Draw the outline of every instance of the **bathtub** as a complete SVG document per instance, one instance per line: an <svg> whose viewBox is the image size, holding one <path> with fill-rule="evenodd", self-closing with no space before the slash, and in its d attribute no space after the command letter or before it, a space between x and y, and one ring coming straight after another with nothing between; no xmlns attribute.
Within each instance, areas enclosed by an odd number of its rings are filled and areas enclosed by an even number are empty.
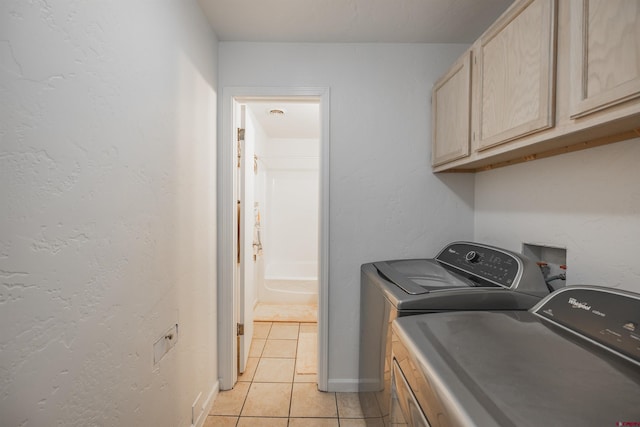
<svg viewBox="0 0 640 427"><path fill-rule="evenodd" d="M259 281L261 284L258 289L258 302L268 303L317 304L318 298L318 292L317 263L311 262L300 262L298 263L271 263L266 266L265 271L264 280Z"/></svg>

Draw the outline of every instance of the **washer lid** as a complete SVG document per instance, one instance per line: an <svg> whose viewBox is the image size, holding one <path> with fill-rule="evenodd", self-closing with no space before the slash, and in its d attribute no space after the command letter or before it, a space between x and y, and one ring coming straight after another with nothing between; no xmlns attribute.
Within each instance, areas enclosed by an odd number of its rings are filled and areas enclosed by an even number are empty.
<svg viewBox="0 0 640 427"><path fill-rule="evenodd" d="M406 292L412 295L424 294L434 290L446 288L461 288L474 286L473 282L465 279L450 272L433 259L414 259L412 260L400 260L376 262L374 264L379 273L387 279L401 288Z"/></svg>

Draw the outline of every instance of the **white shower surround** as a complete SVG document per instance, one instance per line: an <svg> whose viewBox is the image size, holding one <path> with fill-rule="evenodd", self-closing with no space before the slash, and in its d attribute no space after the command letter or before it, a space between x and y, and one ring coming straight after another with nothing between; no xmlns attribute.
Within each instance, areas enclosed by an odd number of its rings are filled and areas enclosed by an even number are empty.
<svg viewBox="0 0 640 427"><path fill-rule="evenodd" d="M318 302L318 234L319 192L319 139L270 139L264 146L265 159L262 163L265 169L264 203L266 212L263 218L264 270L264 277L258 280L258 302L285 304L310 304Z"/></svg>

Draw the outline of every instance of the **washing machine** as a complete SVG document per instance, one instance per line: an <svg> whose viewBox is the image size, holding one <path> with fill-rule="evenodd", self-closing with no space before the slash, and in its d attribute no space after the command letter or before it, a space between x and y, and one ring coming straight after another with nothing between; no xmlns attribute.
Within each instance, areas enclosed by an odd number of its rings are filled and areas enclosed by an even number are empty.
<svg viewBox="0 0 640 427"><path fill-rule="evenodd" d="M392 384L391 424L399 426L519 426L640 426L640 295L611 288L587 286L569 286L552 293L529 311L475 311L440 313L400 318L394 320L392 338Z"/></svg>
<svg viewBox="0 0 640 427"><path fill-rule="evenodd" d="M485 244L470 242L453 242L444 247L433 259L392 260L363 264L361 268L361 289L359 367L359 396L365 417L370 425L388 425L389 419L391 372L391 325L393 320L400 317L457 310L528 310L550 292L537 264L521 254Z"/></svg>

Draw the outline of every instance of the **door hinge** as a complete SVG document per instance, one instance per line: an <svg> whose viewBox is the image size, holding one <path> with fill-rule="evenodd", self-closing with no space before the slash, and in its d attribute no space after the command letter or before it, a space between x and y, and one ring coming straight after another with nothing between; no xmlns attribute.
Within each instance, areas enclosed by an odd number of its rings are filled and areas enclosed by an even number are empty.
<svg viewBox="0 0 640 427"><path fill-rule="evenodd" d="M242 323L238 323L237 326L237 336L244 336L244 324Z"/></svg>

